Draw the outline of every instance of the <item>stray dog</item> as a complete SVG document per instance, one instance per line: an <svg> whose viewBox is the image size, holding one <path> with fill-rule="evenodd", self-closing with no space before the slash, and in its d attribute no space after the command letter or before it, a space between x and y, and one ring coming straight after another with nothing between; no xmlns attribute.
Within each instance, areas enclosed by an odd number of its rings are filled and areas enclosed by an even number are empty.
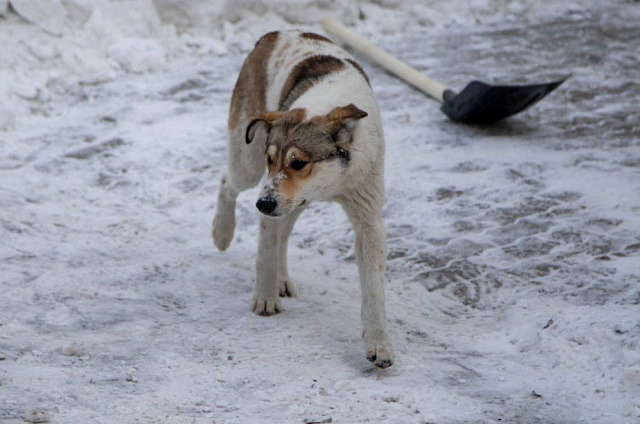
<svg viewBox="0 0 640 424"><path fill-rule="evenodd" d="M394 355L386 324L384 283L386 262L386 238L381 213L384 197L384 139L380 116L366 74L350 55L323 36L307 32L288 31L268 33L261 38L243 64L232 95L228 125L228 174L222 177L212 233L215 246L221 251L227 249L234 235L236 198L240 192L255 187L267 171L267 177L256 204L261 213L255 284L251 304L255 314L269 316L281 311L280 297L295 296L295 288L288 274L286 254L289 235L297 218L309 203L315 201L335 201L342 205L355 230L355 245L362 296L363 341L366 357L378 367L385 368L393 365Z"/></svg>

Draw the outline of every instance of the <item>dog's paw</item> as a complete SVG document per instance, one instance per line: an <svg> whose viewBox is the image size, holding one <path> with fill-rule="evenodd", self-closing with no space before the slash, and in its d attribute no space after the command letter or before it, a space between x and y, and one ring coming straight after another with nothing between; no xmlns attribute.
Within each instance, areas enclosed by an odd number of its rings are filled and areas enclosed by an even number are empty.
<svg viewBox="0 0 640 424"><path fill-rule="evenodd" d="M281 279L279 285L279 296L282 297L296 297L297 293L295 285L290 279L286 278L287 279Z"/></svg>
<svg viewBox="0 0 640 424"><path fill-rule="evenodd" d="M394 354L391 342L388 336L380 338L383 340L365 340L365 357L376 366L383 369L390 367L394 364Z"/></svg>
<svg viewBox="0 0 640 424"><path fill-rule="evenodd" d="M278 298L258 298L254 297L252 300L252 311L256 314L262 316L269 316L274 315L281 311L282 309Z"/></svg>

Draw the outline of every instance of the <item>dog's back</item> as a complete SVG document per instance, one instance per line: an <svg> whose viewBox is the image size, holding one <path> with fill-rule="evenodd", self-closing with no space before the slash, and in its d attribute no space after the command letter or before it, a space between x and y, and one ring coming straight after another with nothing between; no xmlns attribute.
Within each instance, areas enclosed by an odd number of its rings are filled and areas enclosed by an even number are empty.
<svg viewBox="0 0 640 424"><path fill-rule="evenodd" d="M264 35L244 62L232 96L229 120L229 129L233 130L252 117L267 111L281 111L300 106L300 102L307 103L303 97L315 86L328 79L345 82L349 80L348 92L331 98L333 103L339 102L341 98L349 99L352 103L354 94L359 91L370 92L368 77L362 68L349 54L326 38L314 33L291 30L292 31L272 32ZM307 116L329 112L327 110L314 110L312 103L302 107L312 107Z"/></svg>

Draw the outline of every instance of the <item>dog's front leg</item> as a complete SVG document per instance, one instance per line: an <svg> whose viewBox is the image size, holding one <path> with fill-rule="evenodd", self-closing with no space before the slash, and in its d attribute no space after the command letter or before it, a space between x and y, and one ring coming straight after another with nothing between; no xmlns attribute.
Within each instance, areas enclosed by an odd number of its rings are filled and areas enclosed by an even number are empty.
<svg viewBox="0 0 640 424"><path fill-rule="evenodd" d="M280 245L280 228L282 224L282 220L260 216L260 230L258 250L256 264L256 276L252 299L252 309L256 314L266 316L274 315L280 311L278 269Z"/></svg>
<svg viewBox="0 0 640 424"><path fill-rule="evenodd" d="M295 285L289 276L288 270L287 259L288 242L290 234L294 226L297 219L306 207L299 207L282 219L283 221L280 231L279 267L278 275L279 285L279 291L280 297L296 297L296 289Z"/></svg>
<svg viewBox="0 0 640 424"><path fill-rule="evenodd" d="M381 368L386 368L394 364L394 354L392 344L387 331L385 305L385 298L384 285L386 262L386 238L384 226L379 213L372 213L362 217L362 210L357 214L349 214L354 225L356 236L356 242L355 247L359 271L362 300L361 316L363 325L363 340L366 358Z"/></svg>

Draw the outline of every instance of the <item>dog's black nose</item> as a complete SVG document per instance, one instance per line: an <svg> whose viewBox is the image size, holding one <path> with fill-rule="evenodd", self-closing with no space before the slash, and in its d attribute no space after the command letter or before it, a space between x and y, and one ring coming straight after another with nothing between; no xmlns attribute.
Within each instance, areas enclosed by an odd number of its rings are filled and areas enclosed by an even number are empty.
<svg viewBox="0 0 640 424"><path fill-rule="evenodd" d="M263 213L266 214L270 214L274 211L277 206L277 202L275 199L268 197L262 197L257 201L256 205L259 210Z"/></svg>

